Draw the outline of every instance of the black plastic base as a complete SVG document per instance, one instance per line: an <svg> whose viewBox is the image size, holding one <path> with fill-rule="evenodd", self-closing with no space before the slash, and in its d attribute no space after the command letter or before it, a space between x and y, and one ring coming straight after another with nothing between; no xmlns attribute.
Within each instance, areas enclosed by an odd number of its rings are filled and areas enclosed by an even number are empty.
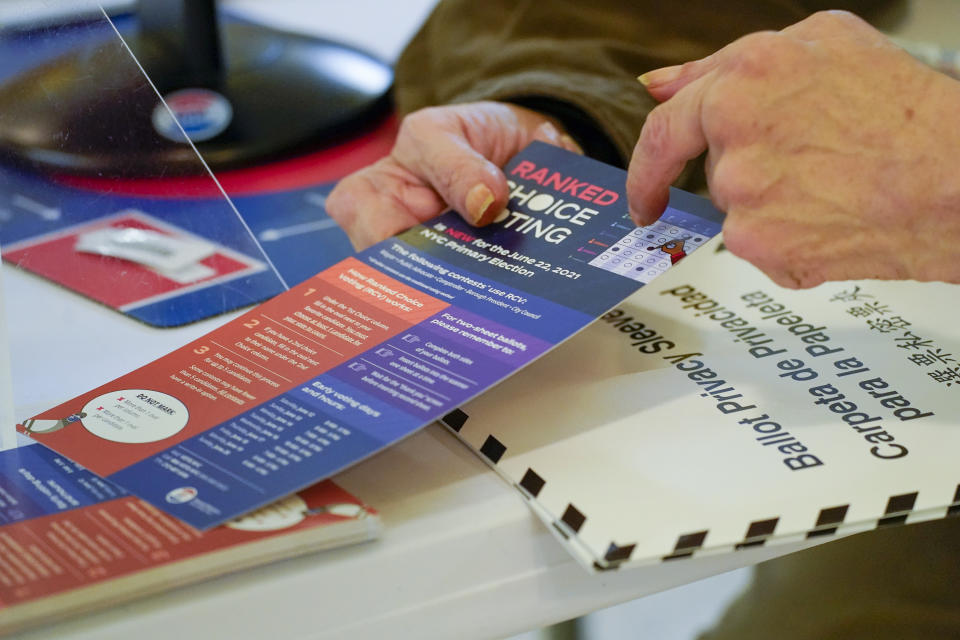
<svg viewBox="0 0 960 640"><path fill-rule="evenodd" d="M232 104L234 116L228 128L214 138L196 144L206 163L215 171L259 163L288 154L335 144L380 121L391 109L389 93L393 77L391 67L365 53L339 43L279 31L245 23L223 24L224 68L219 77L206 86L224 95ZM159 100L120 42L99 42L21 76L0 88L0 155L40 170L127 177L183 175L203 170L189 145L165 139L154 130L151 116ZM158 44L134 34L126 39L162 95L186 87L177 85L178 75Z"/></svg>

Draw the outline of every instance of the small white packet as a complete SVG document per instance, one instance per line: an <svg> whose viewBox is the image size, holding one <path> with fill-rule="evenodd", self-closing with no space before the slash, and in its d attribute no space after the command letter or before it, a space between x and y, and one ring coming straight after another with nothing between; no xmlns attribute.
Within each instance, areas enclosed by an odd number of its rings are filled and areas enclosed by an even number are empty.
<svg viewBox="0 0 960 640"><path fill-rule="evenodd" d="M177 237L146 229L109 227L95 230L78 236L74 251L124 259L143 265L161 272L178 272L215 253L216 249L214 245L198 238Z"/></svg>
<svg viewBox="0 0 960 640"><path fill-rule="evenodd" d="M188 284L209 278L217 274L216 270L206 265L199 263L195 263L176 270L153 269L151 270L166 278L180 284Z"/></svg>

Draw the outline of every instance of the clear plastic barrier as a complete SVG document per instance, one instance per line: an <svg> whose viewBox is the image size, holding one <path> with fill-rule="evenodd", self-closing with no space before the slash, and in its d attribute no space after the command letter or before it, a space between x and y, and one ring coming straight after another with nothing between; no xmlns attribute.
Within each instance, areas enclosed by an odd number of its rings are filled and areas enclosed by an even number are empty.
<svg viewBox="0 0 960 640"><path fill-rule="evenodd" d="M12 384L12 370L10 360L10 348L6 323L4 304L3 273L0 269L0 451L14 447L16 442L15 421L13 407Z"/></svg>
<svg viewBox="0 0 960 640"><path fill-rule="evenodd" d="M97 1L4 1L4 9L17 20L0 22L0 248L3 260L2 291L11 373L4 375L4 359L0 357L0 418L7 429L11 412L18 420L124 373L179 346L226 319L223 314L257 303L288 288L195 149ZM12 409L3 391L13 385ZM207 105L206 115L215 119L217 106Z"/></svg>

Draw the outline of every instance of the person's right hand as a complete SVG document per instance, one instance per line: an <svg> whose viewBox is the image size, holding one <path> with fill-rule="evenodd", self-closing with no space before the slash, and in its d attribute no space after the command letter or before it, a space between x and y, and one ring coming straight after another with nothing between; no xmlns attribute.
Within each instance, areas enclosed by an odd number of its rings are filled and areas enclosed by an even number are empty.
<svg viewBox="0 0 960 640"><path fill-rule="evenodd" d="M479 226L489 223L505 208L508 198L508 187L501 166L534 139L579 152L576 142L560 131L557 124L544 115L515 105L493 102L478 102L422 109L405 117L390 155L342 179L327 199L326 211L347 233L356 249L362 249L405 229L430 219L451 208L461 213L469 223Z"/></svg>
<svg viewBox="0 0 960 640"><path fill-rule="evenodd" d="M870 278L932 280L960 283L960 159L960 129L951 124L960 112L960 83L921 64L860 18L843 12L821 12L783 30L746 36L704 59L644 74L649 93L662 102L648 115L630 164L627 191L633 220L642 225L656 221L668 201L668 189L687 161L707 150L706 173L712 200L727 215L722 233L728 250L756 265L781 287L808 288L826 281Z"/></svg>

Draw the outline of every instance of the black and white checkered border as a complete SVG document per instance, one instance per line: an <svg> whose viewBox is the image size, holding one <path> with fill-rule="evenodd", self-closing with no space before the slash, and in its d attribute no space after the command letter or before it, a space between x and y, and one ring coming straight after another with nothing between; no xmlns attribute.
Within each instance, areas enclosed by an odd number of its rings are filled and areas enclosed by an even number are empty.
<svg viewBox="0 0 960 640"><path fill-rule="evenodd" d="M915 491L892 496L888 499L884 514L876 520L876 529L906 523L915 506L919 493ZM843 524L850 507L849 503L822 508L815 523L805 534L806 539L835 535ZM732 550L736 551L763 546L774 533L779 522L779 515L750 522L747 527L742 541L733 545ZM662 562L690 558L703 549L709 534L709 529L680 534L672 552L662 557ZM555 529L565 540L576 535L587 521L587 515L571 503L567 506L559 520L552 522ZM629 560L635 548L635 543L619 544L611 541L604 555L603 563L595 562L594 567L599 570L613 570ZM527 500L536 500L548 481L532 468L528 468L516 486ZM492 464L496 465L505 453L508 447L491 434L486 437L478 452ZM441 423L453 431L459 433L468 419L468 415L459 408L441 418ZM944 518L960 516L960 483L955 490L952 502L947 508Z"/></svg>

